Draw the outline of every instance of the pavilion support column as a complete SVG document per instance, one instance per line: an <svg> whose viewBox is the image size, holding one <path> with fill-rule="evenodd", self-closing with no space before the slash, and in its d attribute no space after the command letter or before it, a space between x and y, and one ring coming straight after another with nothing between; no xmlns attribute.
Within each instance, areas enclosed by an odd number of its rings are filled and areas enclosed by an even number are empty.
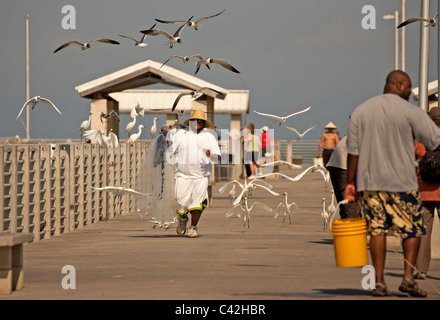
<svg viewBox="0 0 440 320"><path fill-rule="evenodd" d="M113 117L106 119L100 117L102 113L109 114L113 109L119 116L119 105L117 101L105 99L92 99L91 104L92 118L91 129L96 129L104 131L106 135L112 130L119 138L119 122L117 118Z"/></svg>
<svg viewBox="0 0 440 320"><path fill-rule="evenodd" d="M211 121L215 126L214 115L214 103L215 99L211 97L207 96L206 99L206 109L207 115L206 115L208 120Z"/></svg>
<svg viewBox="0 0 440 320"><path fill-rule="evenodd" d="M231 136L230 145L230 154L234 155L232 159L234 166L232 179L238 179L244 171L243 162L243 158L244 156L242 147L242 143L240 139L241 132L242 126L242 114L231 114L230 127Z"/></svg>

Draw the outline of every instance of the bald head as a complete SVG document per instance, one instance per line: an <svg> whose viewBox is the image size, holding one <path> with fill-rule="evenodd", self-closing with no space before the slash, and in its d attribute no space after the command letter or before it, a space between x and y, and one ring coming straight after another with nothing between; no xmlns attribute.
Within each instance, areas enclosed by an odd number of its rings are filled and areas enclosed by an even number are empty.
<svg viewBox="0 0 440 320"><path fill-rule="evenodd" d="M399 95L402 99L408 100L412 92L411 88L412 84L411 80L408 74L400 70L394 70L387 75L384 93L391 93Z"/></svg>

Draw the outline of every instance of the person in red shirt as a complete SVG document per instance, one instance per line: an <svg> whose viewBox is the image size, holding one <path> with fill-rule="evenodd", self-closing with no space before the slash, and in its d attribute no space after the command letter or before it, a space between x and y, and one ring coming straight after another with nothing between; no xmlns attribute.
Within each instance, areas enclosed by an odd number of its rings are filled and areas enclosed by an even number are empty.
<svg viewBox="0 0 440 320"><path fill-rule="evenodd" d="M269 129L267 126L263 126L261 130L262 132L260 136L260 140L262 149L262 154L260 155L264 158L267 152L271 153L271 140L272 138L269 132L268 133Z"/></svg>

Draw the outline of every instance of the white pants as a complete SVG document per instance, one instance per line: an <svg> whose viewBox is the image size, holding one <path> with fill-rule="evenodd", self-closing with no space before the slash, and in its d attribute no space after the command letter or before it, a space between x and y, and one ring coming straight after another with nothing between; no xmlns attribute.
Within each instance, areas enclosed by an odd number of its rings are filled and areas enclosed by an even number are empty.
<svg viewBox="0 0 440 320"><path fill-rule="evenodd" d="M208 203L208 186L209 180L207 177L195 179L187 179L180 177L176 177L175 186L175 194L177 203L177 207L176 212L180 215L184 215L191 211L196 210L203 211Z"/></svg>

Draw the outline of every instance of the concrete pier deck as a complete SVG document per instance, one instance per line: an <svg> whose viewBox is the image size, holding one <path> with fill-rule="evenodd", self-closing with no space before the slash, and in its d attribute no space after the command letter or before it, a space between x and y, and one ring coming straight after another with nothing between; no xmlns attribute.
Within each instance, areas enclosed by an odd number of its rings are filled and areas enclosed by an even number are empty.
<svg viewBox="0 0 440 320"><path fill-rule="evenodd" d="M155 228L137 213L119 216L112 220L93 225L42 241L26 245L24 249L24 288L9 295L0 296L0 300L90 300L112 299L121 300L249 300L366 300L389 299L410 300L417 299L397 291L403 275L403 259L393 248L401 253L400 242L393 237L389 237L386 267L386 280L394 295L386 298L371 297L371 290L362 289L363 272L361 267L351 268L338 268L335 263L333 240L330 231L323 232L322 209L322 198L326 197L326 207L330 204L331 194L319 173L312 173L299 182L292 182L286 179L265 179L280 196L276 197L261 189L254 190L250 200L264 202L275 210L285 191L289 192L289 201L295 201L300 209L292 215L292 226L281 225L282 217L274 218L274 212L256 212L252 214L249 229L242 230L243 221L237 218L226 218L225 214L230 208L229 195L219 193L218 189L226 183L220 182L213 186L213 205L205 210L199 224L199 237L194 239L178 236L174 226L167 230ZM440 260L432 260L427 280L419 280L420 285L429 293L427 299L440 300ZM73 266L75 270L75 289L63 289L63 278L73 273L62 273L63 266ZM303 170L282 167L281 172L293 177Z"/></svg>

